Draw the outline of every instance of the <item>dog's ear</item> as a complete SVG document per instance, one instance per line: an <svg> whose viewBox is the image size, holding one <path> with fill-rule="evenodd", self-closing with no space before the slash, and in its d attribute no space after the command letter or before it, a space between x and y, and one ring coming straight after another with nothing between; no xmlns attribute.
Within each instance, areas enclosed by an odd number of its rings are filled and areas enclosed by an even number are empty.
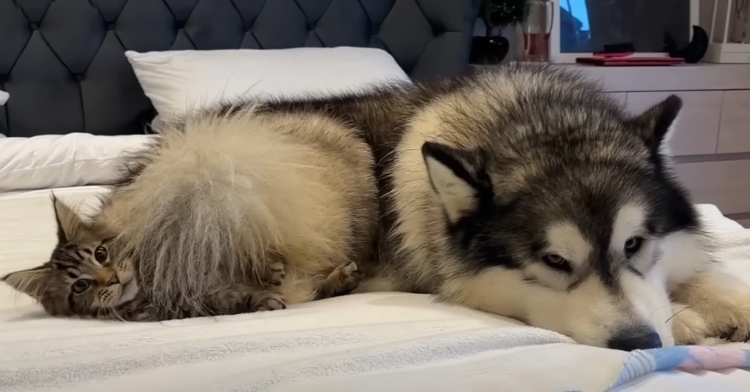
<svg viewBox="0 0 750 392"><path fill-rule="evenodd" d="M652 152L657 153L665 153L671 133L674 129L676 124L676 120L682 107L682 99L675 95L671 95L661 102L653 106L638 116L630 120L630 125L636 129Z"/></svg>
<svg viewBox="0 0 750 392"><path fill-rule="evenodd" d="M59 243L64 243L78 239L88 234L90 230L87 223L83 221L77 212L72 208L57 198L54 194L51 195L57 228L57 237Z"/></svg>
<svg viewBox="0 0 750 392"><path fill-rule="evenodd" d="M18 291L28 295L38 300L42 298L45 288L49 286L48 282L52 275L51 267L47 264L35 268L13 272L5 276L0 279Z"/></svg>
<svg viewBox="0 0 750 392"><path fill-rule="evenodd" d="M422 147L422 152L431 185L439 199L451 224L455 223L461 218L476 212L479 207L481 198L491 192L491 185L485 172L483 155L478 151L463 151L439 143L425 142Z"/></svg>

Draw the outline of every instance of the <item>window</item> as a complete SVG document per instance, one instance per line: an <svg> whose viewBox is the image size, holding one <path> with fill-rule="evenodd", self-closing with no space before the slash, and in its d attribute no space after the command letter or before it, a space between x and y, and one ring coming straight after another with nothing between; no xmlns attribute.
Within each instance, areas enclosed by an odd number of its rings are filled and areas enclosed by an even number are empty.
<svg viewBox="0 0 750 392"><path fill-rule="evenodd" d="M686 45L690 41L691 26L698 23L698 0L552 0L556 5L551 40L551 57L553 62L574 62L576 57L587 56L593 52L602 50L605 44L632 43L638 55L663 55L664 36L667 32L673 36L680 47Z"/></svg>

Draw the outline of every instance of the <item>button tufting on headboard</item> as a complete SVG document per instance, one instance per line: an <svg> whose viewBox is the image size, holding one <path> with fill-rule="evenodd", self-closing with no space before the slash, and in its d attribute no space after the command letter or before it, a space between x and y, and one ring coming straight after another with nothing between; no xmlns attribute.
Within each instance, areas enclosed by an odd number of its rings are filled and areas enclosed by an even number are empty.
<svg viewBox="0 0 750 392"><path fill-rule="evenodd" d="M124 55L124 50L153 51L195 49L202 50L239 48L270 49L309 46L371 46L389 51L404 70L415 80L467 71L471 39L480 0L57 0L0 0L0 76L2 86L11 96L6 106L0 107L0 133L15 136L85 132L96 134L122 134L143 133L145 122L153 116L153 110Z"/></svg>

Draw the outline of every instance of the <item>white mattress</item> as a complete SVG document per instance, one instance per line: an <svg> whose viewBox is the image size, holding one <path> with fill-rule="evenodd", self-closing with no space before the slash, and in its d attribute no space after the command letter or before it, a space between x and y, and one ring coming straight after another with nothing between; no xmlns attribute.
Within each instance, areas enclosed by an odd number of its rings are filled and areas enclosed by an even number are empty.
<svg viewBox="0 0 750 392"><path fill-rule="evenodd" d="M0 391L236 391L555 391L605 391L619 374L627 353L573 344L563 336L476 311L434 303L429 296L395 293L384 293L348 296L300 305L281 311L222 317L139 324L50 318L28 299L16 295L5 285L0 286ZM55 228L48 190L0 195L0 276L17 269L35 266L47 259L54 244ZM750 373L740 370L692 374L679 372L651 374L613 390L648 391L750 391ZM65 200L95 201L92 195L102 190L96 186L54 190L56 195ZM716 228L736 237L739 227L722 218L715 207L701 206ZM750 281L750 263L738 252L731 267Z"/></svg>

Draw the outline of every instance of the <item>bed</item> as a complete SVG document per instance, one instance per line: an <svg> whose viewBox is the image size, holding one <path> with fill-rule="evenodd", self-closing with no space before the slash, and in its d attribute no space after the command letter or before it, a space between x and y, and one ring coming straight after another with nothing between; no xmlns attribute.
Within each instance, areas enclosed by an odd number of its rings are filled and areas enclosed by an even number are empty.
<svg viewBox="0 0 750 392"><path fill-rule="evenodd" d="M0 391L383 391L496 391L712 390L750 391L750 373L742 370L692 371L663 368L648 355L581 346L556 333L532 328L504 318L434 302L430 296L402 293L377 293L339 297L291 307L283 311L143 324L49 318L31 301L0 285ZM157 113L154 96L134 72L133 59L125 56L125 50L142 53L180 50L261 49L265 51L303 47L375 47L387 53L402 73L414 81L467 72L470 42L479 4L476 0L0 0L0 89L10 93L9 102L0 108L0 158L0 167L15 167L10 176L0 172L0 274L35 265L48 258L56 237L50 195L91 208L114 174L118 151L137 147ZM750 277L750 234L708 204L699 208L712 230L721 232L725 261L738 275ZM21 146L10 160L8 140Z"/></svg>

